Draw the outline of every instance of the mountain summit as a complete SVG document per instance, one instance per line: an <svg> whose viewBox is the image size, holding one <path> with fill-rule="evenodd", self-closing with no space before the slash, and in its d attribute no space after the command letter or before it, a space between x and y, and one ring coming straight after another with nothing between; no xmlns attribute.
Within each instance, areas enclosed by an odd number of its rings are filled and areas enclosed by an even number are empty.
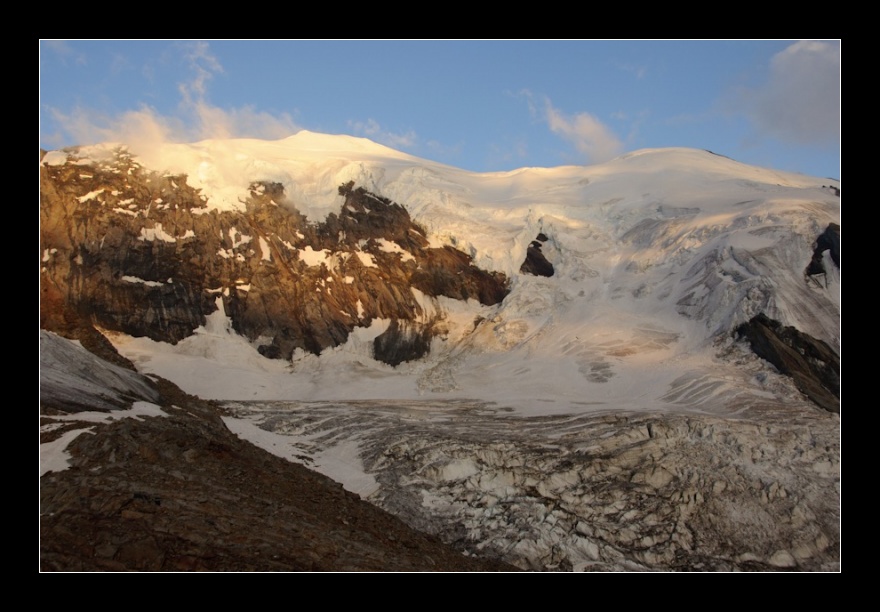
<svg viewBox="0 0 880 612"><path fill-rule="evenodd" d="M520 423L503 422L512 437L532 418L544 423L524 445L560 444L560 454L577 452L548 421L575 419L586 431L612 417L645 421L648 446L671 422L683 441L705 429L699 419L725 424L744 447L756 444L740 428L770 418L802 418L833 440L839 421L840 279L840 202L838 182L754 167L710 152L683 148L640 150L599 165L473 173L410 156L363 139L303 132L280 141L218 140L139 151L115 144L48 152L41 159L41 328L73 337L73 330L96 329L142 372L160 376L205 399L236 401L340 403L386 401L407 411L428 401L424 419L467 423L437 406L490 406ZM585 559L605 564L620 552L636 567L686 568L685 539L650 540L651 554L635 554L631 545L585 524L583 507L566 515L582 552L540 562L539 544L492 555L526 568L575 567ZM828 484L840 478L836 467L789 482L824 515L801 552L769 550L780 543L770 536L764 552L734 561L746 551L712 552L727 560L705 567L828 567L838 497L828 500ZM668 464L639 463L628 476L668 500L689 486L725 506L747 497L748 480L718 484L688 480L671 452ZM486 450L470 448L470 459L422 458L436 467L408 464L407 473L440 478L422 489L439 496L439 482L483 482L496 501L526 485L513 476L503 494L485 473ZM396 463L397 485L385 480L365 495L430 532L446 529L410 496L403 465L418 455L414 449ZM360 429L357 460L366 472L388 474ZM442 429L458 443L502 422L491 419ZM242 421L256 418L239 404L230 410ZM582 468L577 479L581 492L592 485ZM702 528L727 532L731 526L708 521ZM839 449L820 460L837 466ZM476 514L472 530L488 529ZM327 456L334 446L310 448ZM629 436L622 424L612 438ZM610 461L621 449L606 449Z"/></svg>

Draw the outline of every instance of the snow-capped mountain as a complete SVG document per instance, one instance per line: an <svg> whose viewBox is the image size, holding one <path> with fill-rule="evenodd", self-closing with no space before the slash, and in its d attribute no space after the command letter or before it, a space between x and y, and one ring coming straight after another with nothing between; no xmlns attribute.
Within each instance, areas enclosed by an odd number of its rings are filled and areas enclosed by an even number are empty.
<svg viewBox="0 0 880 612"><path fill-rule="evenodd" d="M425 530L527 568L692 568L831 567L839 540L839 462L840 204L839 182L748 166L706 151L679 148L635 151L604 164L476 174L403 154L363 139L303 132L280 141L217 140L134 152L119 143L47 153L41 157L41 323L55 332L94 324L143 372L159 375L204 398L230 402L228 427L250 437L285 434L283 455L310 455L316 467ZM742 534L779 511L785 515L749 550ZM782 544L800 528L797 545ZM823 452L805 454L821 438ZM763 427L770 443L752 433ZM646 511L645 495L659 501Z"/></svg>

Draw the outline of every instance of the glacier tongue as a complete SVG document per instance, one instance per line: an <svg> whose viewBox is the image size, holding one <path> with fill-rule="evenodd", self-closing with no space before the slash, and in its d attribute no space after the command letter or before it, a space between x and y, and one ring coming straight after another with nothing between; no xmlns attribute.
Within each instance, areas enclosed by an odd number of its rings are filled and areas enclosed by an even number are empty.
<svg viewBox="0 0 880 612"><path fill-rule="evenodd" d="M225 402L228 426L248 440L274 433L266 449L300 461L328 475L418 529L434 534L465 552L498 558L529 570L836 570L839 562L839 419L804 405L796 406L768 403L735 418L693 414L610 413L522 418L488 402L464 401Z"/></svg>

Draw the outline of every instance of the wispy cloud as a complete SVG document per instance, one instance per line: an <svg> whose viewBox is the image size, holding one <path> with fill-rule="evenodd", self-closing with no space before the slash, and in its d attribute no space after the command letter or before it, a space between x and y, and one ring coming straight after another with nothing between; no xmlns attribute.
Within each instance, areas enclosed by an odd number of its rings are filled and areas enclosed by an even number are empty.
<svg viewBox="0 0 880 612"><path fill-rule="evenodd" d="M509 93L508 95L525 99L527 105L531 116L535 119L540 119L540 114L539 105L535 98L539 97L528 89L523 89L516 93Z"/></svg>
<svg viewBox="0 0 880 612"><path fill-rule="evenodd" d="M642 65L637 65L629 63L617 62L616 67L624 72L628 72L634 75L636 79L642 79L647 73L647 67Z"/></svg>
<svg viewBox="0 0 880 612"><path fill-rule="evenodd" d="M799 144L833 145L839 143L840 131L840 43L835 41L801 41L791 45L774 56L771 61L769 79L764 85L758 88L742 90L735 104L740 111L745 113L758 129L783 140Z"/></svg>
<svg viewBox="0 0 880 612"><path fill-rule="evenodd" d="M273 115L263 111L256 111L251 105L238 108L224 109L211 104L208 99L209 84L215 75L222 74L224 70L220 62L211 52L207 42L190 43L183 48L184 57L188 63L192 78L188 81L178 85L182 100L181 107L183 113L194 114L195 133L199 139L246 137L271 138L273 139L291 135L299 129L289 114Z"/></svg>
<svg viewBox="0 0 880 612"><path fill-rule="evenodd" d="M110 68L111 74L115 75L131 69L134 67L125 55L118 53L113 53Z"/></svg>
<svg viewBox="0 0 880 612"><path fill-rule="evenodd" d="M69 61L79 65L87 65L87 58L85 54L76 50L68 42L61 40L45 40L41 42L42 49L53 52L65 65Z"/></svg>
<svg viewBox="0 0 880 612"><path fill-rule="evenodd" d="M547 96L539 96L524 88L517 95L525 99L532 117L539 121L546 122L551 131L573 145L577 151L585 157L587 163L600 163L618 156L623 150L623 143L612 130L593 115L587 112L581 112L570 116L555 108Z"/></svg>
<svg viewBox="0 0 880 612"><path fill-rule="evenodd" d="M416 132L411 130L401 133L396 133L385 129L375 120L370 118L365 121L357 121L349 120L348 125L352 130L355 135L364 136L393 148L405 148L415 146L418 140Z"/></svg>
<svg viewBox="0 0 880 612"><path fill-rule="evenodd" d="M215 74L223 73L223 68L219 61L210 51L209 45L205 42L195 42L182 46L183 53L193 77L187 82L179 84L179 90L185 102L196 104L205 99L208 84Z"/></svg>
<svg viewBox="0 0 880 612"><path fill-rule="evenodd" d="M623 150L623 144L613 131L592 114L585 112L578 113L574 115L566 115L551 105L550 99L546 99L544 112L546 120L550 128L554 133L573 144L578 151L585 156L588 162L598 163L610 160L620 154Z"/></svg>
<svg viewBox="0 0 880 612"><path fill-rule="evenodd" d="M101 142L125 142L137 151L164 142L185 142L214 138L248 137L274 139L291 135L301 129L289 113L274 114L256 110L250 106L226 109L213 105L208 98L209 85L214 76L223 73L223 68L217 57L213 55L207 42L196 42L175 47L186 61L190 78L178 85L181 101L175 114L163 115L148 105L116 114L102 113L93 109L80 107L67 111L55 108L48 109L50 114L64 132L81 144Z"/></svg>
<svg viewBox="0 0 880 612"><path fill-rule="evenodd" d="M101 142L120 142L129 144L136 151L145 149L161 143L177 140L172 136L186 131L181 120L169 117L163 117L147 106L143 106L139 110L127 111L121 114L111 115L79 107L67 113L55 108L48 109L53 118L76 143L91 144Z"/></svg>

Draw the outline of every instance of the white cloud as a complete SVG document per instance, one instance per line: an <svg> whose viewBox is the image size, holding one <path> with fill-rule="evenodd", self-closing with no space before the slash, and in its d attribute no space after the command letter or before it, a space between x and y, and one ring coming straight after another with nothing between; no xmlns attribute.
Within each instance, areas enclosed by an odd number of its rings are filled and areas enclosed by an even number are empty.
<svg viewBox="0 0 880 612"><path fill-rule="evenodd" d="M758 128L781 139L801 144L837 144L840 134L840 46L839 42L817 41L801 41L791 45L772 58L768 82L761 88L744 91L745 112Z"/></svg>
<svg viewBox="0 0 880 612"><path fill-rule="evenodd" d="M55 121L79 144L93 144L99 142L124 142L137 152L146 153L150 146L168 142L188 142L212 138L247 137L273 139L283 138L297 132L301 129L287 112L275 115L246 106L238 108L224 109L211 104L207 97L209 83L215 74L223 74L223 68L219 61L211 52L207 43L197 42L178 47L189 67L191 79L177 86L182 98L176 115L164 115L145 105L138 109L111 115L81 107L68 112L53 108L48 109Z"/></svg>
<svg viewBox="0 0 880 612"><path fill-rule="evenodd" d="M132 146L133 150L141 150L152 145L171 140L170 136L182 128L178 120L160 116L151 108L144 106L139 110L126 112L116 115L106 115L90 109L78 108L67 114L55 108L48 109L53 117L76 142L82 144L92 144L102 142L123 142Z"/></svg>
<svg viewBox="0 0 880 612"><path fill-rule="evenodd" d="M277 139L292 135L302 129L287 112L276 115L263 111L257 111L251 106L227 109L222 109L203 100L195 103L192 109L196 116L194 135L188 140L215 138L236 138L241 137Z"/></svg>
<svg viewBox="0 0 880 612"><path fill-rule="evenodd" d="M610 160L620 154L623 150L623 144L613 131L590 113L584 112L569 116L564 114L557 109L553 107L549 99L545 99L545 118L551 131L572 143L578 151L586 157L588 162L598 163Z"/></svg>
<svg viewBox="0 0 880 612"><path fill-rule="evenodd" d="M550 99L544 95L542 108L537 95L527 89L523 89L514 95L525 99L531 116L537 121L546 121L552 132L573 144L578 151L585 156L588 163L600 163L618 156L623 150L623 144L613 131L592 114L584 112L573 115L566 115L554 107Z"/></svg>
<svg viewBox="0 0 880 612"><path fill-rule="evenodd" d="M396 133L383 129L379 123L370 117L366 122L358 121L348 121L349 126L355 135L364 136L378 142L394 148L398 148L411 147L415 145L418 139L415 131L410 130L404 133Z"/></svg>
<svg viewBox="0 0 880 612"><path fill-rule="evenodd" d="M300 130L289 114L273 115L264 111L257 111L251 106L237 108L225 109L212 105L207 99L208 85L215 74L222 74L224 70L218 59L212 54L206 42L197 42L184 46L184 56L189 65L192 78L189 82L180 84L183 112L195 114L195 135L197 139L248 137L274 139L286 137Z"/></svg>

